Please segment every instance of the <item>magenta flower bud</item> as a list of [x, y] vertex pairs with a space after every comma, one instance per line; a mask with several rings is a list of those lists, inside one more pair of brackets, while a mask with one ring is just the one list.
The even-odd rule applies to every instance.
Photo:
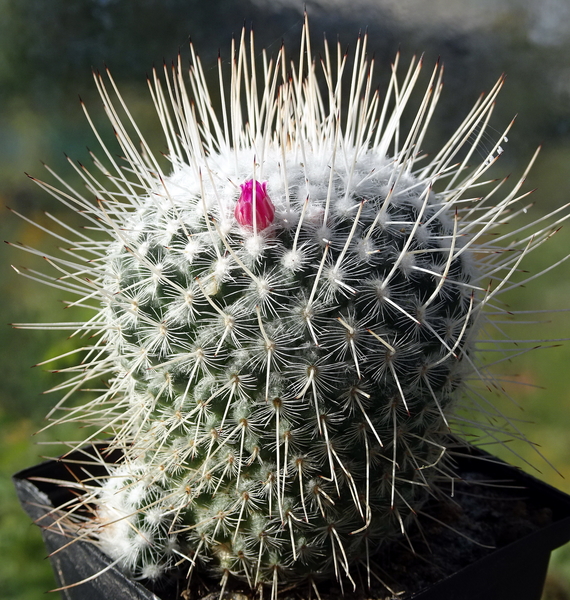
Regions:
[[236, 219], [241, 226], [248, 228], [254, 228], [254, 183], [255, 185], [255, 224], [257, 232], [266, 228], [273, 222], [275, 214], [275, 209], [273, 204], [267, 193], [267, 182], [260, 182], [252, 180], [246, 181], [240, 186], [242, 191], [236, 205], [234, 213]]

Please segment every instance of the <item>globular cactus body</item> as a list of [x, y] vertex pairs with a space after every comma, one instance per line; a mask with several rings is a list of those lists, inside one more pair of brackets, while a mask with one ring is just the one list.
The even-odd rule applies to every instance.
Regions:
[[[365, 59], [366, 39], [359, 40], [347, 104], [341, 98], [346, 57], [332, 70], [325, 52], [323, 92], [319, 87], [315, 64], [303, 60], [286, 76], [284, 51], [257, 75], [243, 38], [231, 70], [231, 84], [216, 117], [197, 57], [190, 71], [191, 103], [179, 67], [164, 90], [156, 75], [150, 87], [167, 140], [171, 171], [165, 174], [144, 143], [142, 153], [135, 147], [99, 77], [100, 92], [127, 159], [126, 173], [110, 156], [112, 172], [97, 161], [115, 188], [107, 190], [83, 175], [100, 202], [97, 208], [77, 194], [73, 198], [89, 220], [109, 235], [109, 242], [92, 242], [83, 236], [75, 244], [74, 254], [92, 269], [85, 284], [83, 266], [55, 260], [75, 283], [68, 290], [102, 302], [93, 319], [79, 328], [101, 334], [77, 374], [77, 388], [89, 379], [108, 378], [108, 388], [76, 414], [78, 419], [96, 426], [91, 440], [111, 435], [124, 456], [101, 485], [82, 498], [98, 507], [92, 536], [117, 563], [137, 577], [156, 578], [177, 564], [235, 576], [253, 589], [268, 583], [276, 594], [280, 586], [332, 576], [353, 582], [354, 565], [367, 567], [376, 548], [398, 535], [428, 494], [433, 480], [446, 472], [446, 442], [455, 401], [474, 369], [475, 342], [484, 308], [515, 270], [523, 254], [550, 234], [545, 230], [513, 243], [504, 255], [499, 242], [486, 237], [518, 199], [522, 180], [502, 199], [491, 204], [497, 185], [480, 198], [468, 197], [500, 150], [497, 141], [481, 165], [466, 167], [481, 138], [501, 82], [473, 110], [447, 145], [429, 161], [420, 162], [422, 141], [441, 89], [441, 69], [435, 69], [410, 130], [401, 132], [400, 120], [420, 71], [414, 62], [401, 85], [394, 74], [385, 101], [371, 91], [372, 68]], [[302, 49], [310, 57], [309, 35], [304, 27]]]
[[[266, 183], [276, 208], [273, 223], [259, 232], [231, 221], [237, 194], [232, 182], [216, 193], [209, 185], [189, 194], [194, 174], [187, 168], [165, 182], [165, 189], [181, 187], [161, 202], [151, 196], [121, 227], [129, 237], [127, 247], [121, 239], [109, 253], [105, 287], [111, 293], [103, 316], [110, 333], [107, 348], [123, 364], [120, 376], [134, 380], [128, 396], [136, 430], [134, 473], [117, 488], [115, 477], [104, 487], [103, 510], [119, 502], [135, 526], [121, 525], [130, 561], [134, 539], [150, 537], [152, 543], [140, 554], [154, 566], [163, 565], [164, 546], [202, 545], [205, 556], [215, 555], [220, 566], [251, 580], [272, 581], [274, 568], [287, 579], [325, 574], [333, 566], [348, 574], [347, 556], [361, 556], [400, 529], [398, 525], [425, 494], [423, 469], [436, 463], [447, 428], [444, 415], [457, 387], [468, 342], [474, 305], [469, 252], [461, 256], [453, 219], [427, 183], [408, 176], [390, 188], [393, 166], [372, 151], [354, 158], [351, 188], [346, 170], [337, 165], [333, 187], [318, 184], [327, 178], [327, 164], [309, 176], [293, 157], [285, 164], [289, 186], [285, 187], [278, 164], [266, 159], [264, 171], [276, 174]], [[110, 555], [119, 557], [113, 526], [102, 530]], [[164, 523], [155, 517], [160, 508], [171, 534], [156, 538]], [[250, 174], [245, 169], [234, 177], [243, 181]], [[151, 484], [140, 487], [141, 472]]]

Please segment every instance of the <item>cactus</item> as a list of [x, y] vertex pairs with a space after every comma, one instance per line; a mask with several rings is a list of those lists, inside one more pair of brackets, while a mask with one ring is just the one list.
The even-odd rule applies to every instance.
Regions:
[[402, 82], [394, 70], [385, 99], [372, 91], [373, 65], [366, 60], [366, 37], [359, 39], [347, 87], [347, 57], [339, 53], [334, 68], [327, 45], [321, 69], [311, 58], [308, 25], [304, 25], [299, 63], [287, 74], [285, 52], [259, 66], [244, 33], [233, 53], [229, 87], [220, 60], [220, 107], [211, 100], [200, 62], [193, 51], [188, 90], [179, 62], [162, 84], [156, 72], [149, 84], [168, 148], [168, 172], [147, 146], [111, 79], [114, 102], [100, 74], [95, 79], [124, 155], [122, 164], [105, 148], [106, 162], [93, 158], [108, 184], [78, 168], [97, 204], [62, 182], [62, 190], [37, 182], [62, 201], [82, 213], [99, 237], [72, 230], [65, 257], [47, 257], [57, 271], [56, 285], [78, 296], [75, 304], [95, 306], [92, 320], [68, 326], [95, 338], [68, 384], [71, 394], [92, 380], [108, 382], [95, 399], [68, 409], [54, 423], [77, 421], [94, 428], [85, 442], [113, 437], [112, 446], [124, 454], [98, 486], [83, 483], [80, 503], [94, 507], [96, 517], [85, 524], [70, 508], [68, 519], [133, 577], [154, 580], [176, 566], [186, 565], [188, 578], [197, 569], [219, 574], [223, 587], [232, 575], [255, 589], [269, 585], [274, 597], [282, 587], [334, 577], [353, 586], [355, 568], [370, 569], [370, 556], [382, 545], [400, 535], [447, 468], [448, 434], [462, 423], [453, 411], [473, 374], [491, 381], [477, 366], [477, 340], [487, 319], [485, 309], [498, 294], [518, 284], [510, 281], [524, 255], [547, 239], [555, 225], [490, 236], [527, 194], [521, 192], [524, 176], [498, 201], [502, 183], [484, 182], [485, 173], [500, 155], [508, 128], [474, 168], [467, 165], [483, 147], [482, 141], [502, 80], [473, 108], [447, 145], [427, 161], [422, 152], [423, 139], [441, 91], [442, 69], [436, 64], [411, 125], [405, 132], [401, 123], [422, 66], [414, 60]]

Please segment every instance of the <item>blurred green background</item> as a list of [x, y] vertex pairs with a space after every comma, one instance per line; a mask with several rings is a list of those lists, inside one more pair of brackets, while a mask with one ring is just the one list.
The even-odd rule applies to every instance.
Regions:
[[[179, 49], [186, 60], [190, 35], [200, 54], [208, 77], [215, 79], [218, 48], [227, 62], [232, 32], [239, 32], [243, 23], [253, 24], [258, 45], [276, 54], [283, 38], [294, 51], [300, 37], [303, 3], [289, 0], [207, 1], [199, 0], [0, 0], [0, 202], [45, 226], [53, 222], [43, 211], [75, 220], [23, 173], [52, 181], [39, 161], [44, 161], [71, 182], [80, 186], [63, 153], [83, 163], [90, 163], [88, 148], [98, 149], [78, 102], [79, 94], [108, 141], [113, 141], [91, 79], [91, 71], [109, 66], [139, 124], [158, 153], [165, 149], [146, 89], [146, 74], [155, 66], [176, 59]], [[532, 197], [536, 204], [528, 218], [535, 218], [570, 200], [570, 0], [353, 0], [346, 2], [321, 0], [307, 3], [316, 52], [323, 30], [332, 42], [338, 35], [343, 46], [353, 45], [359, 30], [369, 29], [370, 53], [375, 55], [379, 82], [387, 80], [390, 62], [400, 47], [405, 63], [415, 52], [425, 52], [428, 71], [439, 56], [446, 63], [445, 88], [429, 137], [424, 144], [433, 153], [457, 125], [480, 93], [489, 89], [501, 73], [508, 73], [491, 125], [501, 131], [515, 114], [519, 114], [495, 173], [520, 175], [537, 145], [544, 146], [525, 188], [538, 188]], [[0, 596], [7, 600], [35, 600], [55, 586], [39, 535], [17, 503], [9, 477], [15, 472], [59, 451], [56, 446], [36, 444], [78, 437], [78, 431], [52, 431], [33, 437], [58, 395], [42, 395], [42, 391], [61, 380], [41, 367], [30, 366], [75, 346], [60, 332], [16, 330], [6, 325], [0, 328], [0, 362], [3, 372], [0, 397]], [[511, 379], [524, 384], [504, 383], [520, 407], [498, 397], [501, 407], [520, 420], [520, 427], [564, 477], [557, 474], [525, 444], [512, 442], [515, 455], [500, 447], [495, 452], [531, 471], [524, 459], [537, 466], [533, 473], [570, 493], [570, 344], [543, 343], [543, 348], [501, 366]], [[10, 264], [41, 268], [41, 261], [5, 245], [0, 260], [0, 286], [5, 323], [66, 320], [61, 293], [16, 275]], [[570, 262], [525, 288], [511, 292], [506, 300], [512, 310], [556, 310], [570, 307]], [[570, 337], [570, 317], [566, 312], [540, 313], [541, 322], [512, 328], [513, 337], [534, 339]], [[48, 250], [56, 244], [41, 230], [2, 209], [1, 238]], [[570, 598], [570, 547], [554, 553], [545, 598], [561, 600]], [[570, 251], [570, 232], [568, 225], [526, 262], [527, 271], [537, 272]]]

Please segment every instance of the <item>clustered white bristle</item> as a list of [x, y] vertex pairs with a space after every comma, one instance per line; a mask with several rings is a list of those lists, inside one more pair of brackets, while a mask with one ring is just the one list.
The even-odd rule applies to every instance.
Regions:
[[[284, 49], [272, 60], [264, 52], [261, 68], [244, 31], [233, 56], [229, 86], [220, 60], [220, 107], [213, 105], [200, 62], [193, 49], [188, 88], [180, 62], [161, 80], [156, 72], [148, 83], [166, 139], [171, 172], [165, 173], [140, 133], [109, 74], [113, 99], [99, 74], [95, 79], [125, 158], [119, 163], [104, 145], [105, 162], [93, 157], [107, 184], [80, 167], [76, 170], [98, 202], [93, 203], [57, 177], [62, 189], [37, 182], [66, 205], [82, 214], [103, 241], [69, 228], [58, 238], [70, 248], [62, 257], [47, 256], [56, 276], [29, 271], [22, 274], [78, 296], [75, 304], [95, 307], [94, 317], [86, 323], [57, 323], [39, 326], [94, 336], [83, 360], [60, 387], [66, 394], [50, 416], [55, 424], [76, 421], [93, 428], [86, 442], [112, 437], [125, 456], [104, 481], [80, 499], [99, 507], [92, 535], [112, 558], [136, 577], [154, 579], [175, 566], [186, 565], [188, 580], [197, 567], [221, 573], [223, 587], [231, 573], [255, 588], [268, 584], [274, 598], [280, 586], [329, 577], [354, 584], [354, 565], [370, 565], [370, 552], [399, 534], [429, 492], [433, 480], [447, 473], [445, 439], [451, 427], [469, 423], [452, 412], [463, 390], [485, 415], [493, 411], [468, 380], [474, 376], [493, 386], [491, 374], [476, 367], [477, 337], [491, 314], [501, 316], [494, 297], [520, 284], [512, 279], [525, 255], [542, 244], [568, 215], [567, 209], [511, 232], [495, 234], [507, 215], [518, 214], [525, 174], [502, 199], [496, 199], [504, 182], [483, 181], [510, 126], [475, 167], [467, 166], [479, 150], [502, 80], [479, 100], [447, 144], [431, 160], [422, 156], [422, 144], [442, 87], [443, 68], [436, 64], [409, 131], [400, 124], [423, 64], [413, 59], [402, 82], [397, 78], [397, 61], [384, 100], [372, 87], [374, 64], [366, 59], [366, 35], [358, 40], [351, 74], [339, 47], [335, 62], [326, 44], [321, 66], [311, 58], [308, 25], [304, 23], [300, 63], [287, 69]], [[242, 182], [265, 182], [276, 216], [266, 229], [240, 227], [233, 215]], [[95, 400], [57, 414], [71, 394], [102, 378], [108, 383]], [[499, 435], [490, 424], [484, 431], [494, 439]]]

